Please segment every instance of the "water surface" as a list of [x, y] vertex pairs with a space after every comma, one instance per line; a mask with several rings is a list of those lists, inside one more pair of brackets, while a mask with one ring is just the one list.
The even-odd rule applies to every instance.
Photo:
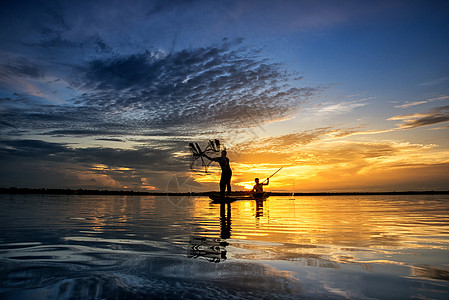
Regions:
[[271, 197], [264, 202], [240, 201], [227, 205], [211, 204], [207, 197], [96, 196], [35, 195], [0, 195], [0, 299], [182, 299], [216, 298], [221, 299], [323, 299], [447, 299], [449, 295], [449, 195], [377, 196], [336, 196], [314, 197]]

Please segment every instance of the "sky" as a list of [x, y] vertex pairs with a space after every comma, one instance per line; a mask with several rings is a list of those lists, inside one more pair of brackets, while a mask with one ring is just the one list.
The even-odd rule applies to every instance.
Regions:
[[192, 170], [189, 143], [196, 142], [203, 150], [210, 139], [219, 139], [227, 149], [233, 171], [232, 184], [234, 191], [252, 188], [255, 176], [264, 179], [282, 167], [265, 188], [272, 191], [307, 192], [449, 190], [449, 1], [325, 1], [266, 1], [262, 0], [218, 1], [14, 1], [2, 0], [0, 6], [0, 187], [57, 188], [156, 191], [218, 191], [219, 166], [212, 164], [206, 174], [197, 160]]

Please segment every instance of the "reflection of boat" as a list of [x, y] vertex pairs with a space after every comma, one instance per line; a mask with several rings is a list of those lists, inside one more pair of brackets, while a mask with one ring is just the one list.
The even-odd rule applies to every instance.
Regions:
[[238, 195], [224, 196], [220, 194], [216, 193], [212, 194], [210, 194], [209, 197], [212, 201], [214, 203], [228, 203], [236, 201], [240, 201], [251, 200], [261, 201], [265, 200], [269, 197], [269, 193], [264, 193], [260, 195], [252, 195], [248, 194], [244, 195]]
[[262, 192], [264, 193], [260, 193], [252, 194], [250, 195], [253, 200], [260, 201], [266, 200], [270, 195], [270, 193], [268, 192]]

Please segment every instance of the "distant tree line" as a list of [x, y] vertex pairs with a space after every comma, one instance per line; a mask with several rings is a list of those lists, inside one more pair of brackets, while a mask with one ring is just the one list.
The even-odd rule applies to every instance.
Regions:
[[[67, 195], [126, 195], [149, 196], [184, 196], [188, 195], [197, 196], [206, 196], [215, 192], [172, 192], [154, 191], [150, 192], [146, 191], [118, 190], [120, 191], [112, 190], [102, 190], [80, 189], [60, 189], [38, 188], [24, 188], [11, 187], [7, 188], [0, 188], [0, 194], [44, 194]], [[435, 191], [402, 191], [380, 192], [314, 192], [310, 193], [294, 192], [271, 192], [272, 196], [338, 196], [363, 195], [421, 195], [419, 194], [428, 195], [449, 194], [449, 191]], [[249, 193], [248, 191], [237, 191], [232, 193], [232, 195], [245, 195]]]

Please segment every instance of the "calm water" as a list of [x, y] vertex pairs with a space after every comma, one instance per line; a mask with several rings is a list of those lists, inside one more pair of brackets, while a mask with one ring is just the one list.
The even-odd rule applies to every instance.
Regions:
[[210, 203], [207, 197], [80, 196], [0, 195], [0, 299], [198, 299], [206, 298], [227, 299], [347, 299], [449, 299], [449, 196], [347, 196], [325, 197], [272, 197], [264, 202], [245, 201], [235, 202], [228, 206]]

